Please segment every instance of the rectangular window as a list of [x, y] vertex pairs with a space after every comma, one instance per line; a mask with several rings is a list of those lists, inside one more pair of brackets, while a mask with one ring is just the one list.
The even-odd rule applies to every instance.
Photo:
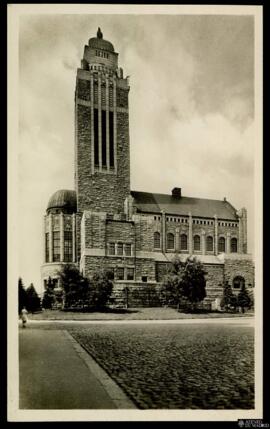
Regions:
[[72, 262], [72, 232], [70, 231], [64, 231], [64, 261], [67, 262]]
[[127, 256], [131, 256], [131, 245], [132, 244], [128, 243], [126, 244], [125, 245], [125, 255]]
[[49, 233], [46, 233], [45, 238], [45, 254], [46, 262], [49, 262]]
[[58, 231], [54, 231], [53, 234], [53, 262], [59, 262], [60, 260], [60, 232]]
[[127, 280], [134, 280], [134, 268], [127, 268]]
[[117, 270], [117, 279], [120, 280], [124, 280], [124, 268], [120, 267], [118, 267]]
[[106, 149], [106, 112], [107, 111], [103, 110], [101, 112], [102, 134], [102, 166], [104, 166], [106, 167], [107, 160]]
[[123, 243], [118, 243], [117, 246], [117, 254], [121, 256], [122, 254], [123, 256]]
[[98, 109], [94, 109], [94, 162], [95, 166], [98, 166], [99, 164], [99, 142], [98, 117]]
[[109, 255], [115, 255], [115, 244], [113, 243], [109, 243]]
[[110, 157], [109, 164], [111, 168], [114, 168], [114, 116], [113, 112], [110, 111], [109, 114], [109, 155]]

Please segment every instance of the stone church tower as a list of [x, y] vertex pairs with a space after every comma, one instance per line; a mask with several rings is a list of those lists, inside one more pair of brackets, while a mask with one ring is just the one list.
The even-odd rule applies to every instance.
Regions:
[[122, 69], [118, 67], [118, 56], [111, 42], [104, 40], [100, 28], [96, 37], [91, 38], [85, 47], [81, 67], [77, 70], [75, 94], [75, 190], [62, 189], [54, 193], [48, 203], [44, 220], [44, 262], [41, 268], [42, 282], [46, 290], [49, 277], [53, 280], [60, 302], [61, 286], [58, 271], [67, 263], [74, 263], [86, 277], [91, 278], [95, 272], [103, 269], [110, 271], [114, 286], [115, 304], [122, 306], [128, 289], [130, 306], [161, 305], [159, 292], [163, 279], [172, 260], [176, 255], [184, 262], [188, 257], [199, 259], [204, 265], [207, 272], [206, 284], [207, 296], [204, 302], [206, 306], [216, 305], [223, 293], [223, 285], [228, 281], [236, 295], [244, 284], [252, 291], [254, 284], [254, 267], [252, 255], [247, 254], [247, 209], [236, 210], [227, 199], [217, 200], [185, 196], [178, 184], [167, 194], [130, 190], [129, 106], [128, 100], [129, 88], [128, 77], [124, 78]]
[[77, 211], [82, 214], [85, 210], [100, 211], [111, 213], [118, 213], [123, 212], [125, 198], [130, 194], [130, 162], [129, 139], [129, 119], [128, 102], [129, 86], [128, 79], [123, 77], [123, 70], [118, 67], [118, 56], [112, 44], [104, 39], [99, 27], [96, 37], [90, 38], [88, 45], [84, 47], [84, 53], [81, 66], [77, 71], [75, 98], [75, 187], [77, 195]]

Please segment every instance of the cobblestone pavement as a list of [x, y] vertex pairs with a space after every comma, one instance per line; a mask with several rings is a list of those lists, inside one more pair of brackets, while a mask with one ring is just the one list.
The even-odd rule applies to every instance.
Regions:
[[254, 409], [254, 332], [252, 327], [236, 325], [207, 324], [205, 321], [202, 325], [196, 324], [130, 325], [132, 324], [112, 325], [71, 326], [66, 328], [71, 334], [96, 360], [123, 389], [140, 409]]

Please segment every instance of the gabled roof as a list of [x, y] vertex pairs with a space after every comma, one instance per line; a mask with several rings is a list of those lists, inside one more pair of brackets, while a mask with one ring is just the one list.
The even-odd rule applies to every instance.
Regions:
[[137, 209], [138, 212], [153, 213], [159, 213], [163, 210], [166, 214], [177, 215], [181, 215], [188, 216], [190, 212], [193, 217], [202, 217], [213, 218], [216, 214], [219, 219], [234, 220], [238, 220], [236, 209], [227, 201], [214, 200], [199, 198], [194, 198], [182, 196], [179, 198], [173, 197], [170, 195], [135, 191], [131, 191], [131, 194], [134, 199], [134, 205]]

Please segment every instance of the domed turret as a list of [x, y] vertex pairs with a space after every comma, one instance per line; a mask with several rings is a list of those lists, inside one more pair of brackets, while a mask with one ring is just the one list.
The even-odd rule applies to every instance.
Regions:
[[76, 192], [73, 190], [57, 190], [51, 197], [48, 204], [47, 209], [47, 213], [51, 212], [55, 212], [56, 210], [60, 212], [67, 213], [71, 214], [76, 212], [77, 210], [77, 205]]
[[83, 58], [81, 61], [81, 68], [84, 70], [90, 70], [94, 72], [99, 71], [104, 72], [108, 74], [115, 74], [118, 67], [118, 53], [116, 53], [113, 44], [107, 40], [103, 39], [103, 35], [99, 27], [98, 29], [96, 37], [89, 38], [88, 45], [85, 45]]
[[99, 26], [97, 33], [97, 37], [90, 38], [88, 43], [89, 47], [96, 49], [100, 49], [108, 51], [114, 52], [114, 47], [111, 42], [108, 41], [103, 39], [103, 35]]

